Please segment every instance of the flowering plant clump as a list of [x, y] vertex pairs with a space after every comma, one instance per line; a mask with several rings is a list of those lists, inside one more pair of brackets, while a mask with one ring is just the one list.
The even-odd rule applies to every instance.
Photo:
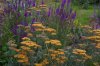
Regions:
[[[76, 8], [75, 9], [71, 7], [71, 6], [75, 7], [71, 0], [27, 0], [2, 0], [4, 1], [0, 1], [5, 3], [5, 6], [3, 10], [0, 10], [0, 18], [2, 13], [3, 17], [1, 21], [3, 21], [2, 23], [0, 22], [0, 27], [2, 31], [2, 33], [0, 33], [0, 66], [100, 66], [100, 32], [99, 28], [94, 29], [94, 26], [89, 25], [85, 25], [81, 24], [81, 21], [77, 19], [79, 14], [81, 14], [80, 12], [74, 11]], [[83, 18], [83, 16], [80, 17]], [[0, 7], [1, 9], [1, 5]]]
[[[60, 4], [58, 5], [50, 6], [45, 3], [47, 1], [43, 0], [38, 1], [36, 0], [28, 0], [24, 1], [22, 0], [14, 1], [16, 0], [12, 0], [10, 1], [5, 1], [8, 6], [8, 8], [5, 8], [5, 9], [4, 13], [7, 14], [9, 15], [7, 16], [11, 15], [11, 17], [7, 19], [13, 18], [12, 21], [14, 21], [9, 28], [13, 34], [18, 38], [15, 39], [18, 39], [26, 36], [26, 33], [17, 26], [19, 24], [27, 26], [33, 24], [35, 22], [39, 22], [37, 21], [41, 22], [47, 26], [52, 27], [56, 29], [58, 34], [57, 35], [61, 38], [58, 38], [62, 41], [67, 39], [63, 36], [71, 32], [73, 32], [74, 27], [75, 29], [74, 21], [76, 17], [76, 12], [72, 10], [71, 5], [71, 1], [69, 0], [64, 0], [60, 1]], [[51, 28], [49, 28], [45, 30], [49, 30], [50, 29], [51, 31]], [[53, 34], [55, 34], [54, 32]], [[53, 8], [54, 7], [56, 8]]]
[[[27, 37], [23, 37], [21, 42], [19, 43], [21, 44], [18, 49], [16, 47], [12, 47], [14, 51], [18, 53], [14, 55], [14, 58], [16, 58], [17, 62], [21, 63], [23, 65], [32, 65], [32, 64], [36, 66], [40, 65], [45, 66], [49, 64], [49, 65], [53, 65], [57, 63], [59, 64], [63, 64], [67, 59], [66, 57], [63, 49], [59, 49], [60, 47], [58, 46], [62, 46], [61, 42], [59, 40], [55, 39], [49, 39], [46, 34], [48, 34], [48, 33], [52, 35], [52, 33], [55, 33], [54, 35], [56, 35], [56, 31], [56, 30], [52, 28], [48, 29], [48, 27], [45, 27], [42, 23], [38, 22], [34, 22], [36, 23], [32, 24], [32, 29], [34, 26], [34, 30], [36, 31], [32, 32], [31, 33], [31, 29], [30, 26], [24, 26], [20, 28], [24, 28], [22, 29], [27, 33]], [[44, 57], [39, 59], [37, 58], [32, 60], [31, 56], [32, 57], [35, 58], [34, 55], [38, 56], [37, 53], [41, 55], [41, 57]], [[38, 43], [40, 37], [43, 43], [39, 43], [41, 44]], [[55, 50], [54, 47], [57, 47]], [[44, 38], [43, 35], [40, 34], [44, 34]], [[39, 61], [40, 59], [42, 61]], [[56, 61], [55, 62], [55, 63], [52, 62]], [[36, 33], [39, 32], [38, 34]], [[41, 53], [39, 53], [40, 51]], [[42, 53], [42, 55], [40, 54]], [[38, 61], [36, 61], [37, 59]], [[37, 40], [34, 40], [35, 39]], [[52, 47], [49, 47], [50, 46]]]

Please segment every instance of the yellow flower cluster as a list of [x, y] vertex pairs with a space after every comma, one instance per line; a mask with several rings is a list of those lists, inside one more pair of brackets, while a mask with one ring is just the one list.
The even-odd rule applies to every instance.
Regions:
[[73, 53], [77, 55], [82, 55], [85, 60], [88, 59], [92, 59], [92, 57], [86, 54], [86, 51], [81, 49], [74, 49], [72, 53]]
[[57, 62], [58, 63], [64, 63], [67, 59], [65, 55], [65, 54], [64, 50], [60, 49], [56, 50], [50, 49], [48, 50], [50, 54], [52, 60]]
[[83, 58], [86, 60], [88, 59], [92, 59], [92, 56], [85, 54]]
[[30, 41], [30, 38], [26, 37], [23, 37], [22, 40], [25, 41]]
[[33, 34], [31, 33], [27, 33], [27, 37], [33, 37]]
[[[24, 37], [25, 38], [21, 38], [24, 40], [20, 43], [23, 45], [30, 47], [38, 48], [41, 47], [40, 45], [36, 44], [37, 43], [32, 41], [28, 38]], [[28, 40], [25, 40], [26, 39]]]
[[35, 66], [47, 66], [49, 63], [48, 59], [44, 59], [41, 63], [36, 63]]
[[42, 4], [38, 6], [34, 6], [26, 9], [27, 12], [32, 12], [32, 10], [37, 11], [35, 12], [40, 11], [43, 9], [48, 9], [47, 5], [46, 4]]
[[100, 44], [99, 42], [96, 46], [96, 48], [100, 49]]
[[17, 61], [21, 63], [29, 64], [28, 61], [29, 63], [28, 57], [24, 54], [18, 54], [13, 57], [17, 58]]
[[37, 48], [41, 46], [35, 43], [37, 42], [29, 41], [22, 41], [21, 44], [24, 45], [28, 46], [29, 47], [36, 47]]
[[78, 49], [74, 49], [73, 52], [74, 54], [85, 55], [86, 53], [86, 51], [84, 50]]
[[8, 44], [10, 50], [15, 50], [13, 51], [19, 52], [20, 50], [15, 47], [17, 47], [17, 43], [16, 45], [14, 40], [10, 40], [7, 44]]
[[100, 29], [95, 29], [97, 30], [93, 30], [93, 33], [96, 35], [88, 37], [87, 38], [87, 39], [92, 40], [96, 42], [96, 46], [95, 47], [99, 49], [100, 49]]
[[90, 36], [92, 37], [88, 37], [87, 39], [94, 40], [100, 39], [100, 36]]
[[91, 29], [92, 27], [88, 25], [80, 26], [83, 28], [87, 28]]
[[47, 40], [46, 39], [45, 44], [50, 44], [58, 46], [61, 46], [62, 45], [60, 41], [56, 39], [50, 39], [52, 40]]
[[43, 24], [39, 22], [35, 22], [35, 23], [31, 25], [35, 28], [36, 31], [42, 31], [47, 32], [52, 34], [50, 35], [56, 35], [56, 30], [52, 28], [47, 28], [44, 26], [43, 25]]
[[14, 56], [17, 60], [17, 61], [26, 65], [27, 65], [31, 64], [29, 62], [29, 56], [28, 58], [27, 53], [31, 52], [30, 53], [33, 51], [35, 51], [31, 49], [35, 48], [33, 49], [41, 47], [40, 45], [36, 44], [36, 42], [31, 41], [31, 39], [27, 37], [25, 37], [23, 38], [22, 39], [21, 45], [19, 49], [20, 49], [18, 53], [19, 54], [14, 55]]
[[33, 27], [41, 28], [45, 28], [42, 23], [38, 22], [34, 22], [36, 23], [32, 24]]
[[[30, 64], [28, 60], [30, 60], [27, 55], [27, 53], [35, 52], [34, 53], [36, 52], [33, 50], [32, 49], [40, 48], [41, 46], [37, 44], [37, 43], [33, 41], [29, 38], [28, 37], [29, 37], [33, 38], [31, 37], [36, 38], [39, 39], [37, 38], [42, 38], [42, 39], [47, 47], [47, 49], [51, 49], [51, 51], [49, 50], [45, 50], [48, 52], [44, 54], [48, 56], [45, 57], [50, 58], [51, 56], [52, 60], [44, 59], [43, 61], [39, 63], [35, 63], [35, 66], [46, 66], [50, 64], [51, 62], [52, 61], [56, 61], [58, 63], [64, 63], [65, 62], [67, 58], [66, 59], [65, 54], [63, 50], [62, 49], [52, 50], [52, 48], [47, 46], [49, 45], [47, 44], [50, 44], [56, 46], [61, 46], [62, 45], [60, 41], [56, 39], [49, 39], [48, 35], [47, 37], [48, 34], [52, 35], [56, 35], [56, 30], [52, 28], [45, 27], [42, 23], [43, 22], [34, 22], [36, 23], [32, 24], [32, 26], [35, 30], [36, 34], [31, 31], [31, 27], [29, 26], [23, 26], [23, 28], [27, 34], [27, 37], [26, 37], [22, 38], [22, 42], [19, 43], [21, 43], [20, 50], [16, 56], [15, 54], [15, 58], [19, 59], [17, 61], [21, 63], [25, 64], [25, 63], [24, 59], [27, 59], [27, 63]], [[20, 58], [21, 55], [23, 58]], [[49, 51], [50, 55], [48, 53]], [[41, 32], [39, 33], [36, 32]], [[34, 37], [33, 36], [34, 33]]]
[[52, 32], [56, 32], [56, 30], [52, 28], [47, 28], [44, 30], [51, 33]]
[[100, 63], [98, 62], [97, 62], [92, 63], [96, 66], [100, 66]]

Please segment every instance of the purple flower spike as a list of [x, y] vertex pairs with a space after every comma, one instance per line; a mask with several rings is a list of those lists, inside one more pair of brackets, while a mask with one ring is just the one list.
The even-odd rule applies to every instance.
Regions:
[[96, 28], [95, 26], [96, 29], [100, 29], [100, 24], [96, 24]]
[[20, 28], [20, 31], [18, 31], [19, 29], [18, 25], [21, 24], [21, 25], [28, 26], [28, 23], [23, 21], [24, 22], [20, 22], [19, 24], [15, 24], [12, 28], [11, 31], [15, 34], [13, 35], [20, 36], [20, 38], [27, 36], [26, 35], [26, 33], [22, 30]]
[[25, 17], [28, 17], [28, 13], [26, 11], [24, 14]]
[[22, 16], [21, 15], [20, 12], [17, 13], [18, 17]]
[[43, 5], [44, 4], [44, 0], [42, 0], [41, 4]]
[[26, 12], [24, 14], [25, 17], [31, 16], [33, 14]]
[[67, 0], [67, 7], [70, 6], [71, 0]]
[[25, 9], [25, 3], [24, 3], [21, 1], [20, 5], [22, 9]]
[[70, 8], [69, 14], [71, 14], [73, 10], [71, 9]]
[[15, 35], [17, 35], [17, 31], [18, 27], [16, 24], [15, 26], [13, 26], [11, 30], [14, 34]]
[[31, 6], [32, 2], [33, 1], [29, 0], [28, 1], [29, 8]]
[[22, 25], [27, 26], [28, 26], [28, 23], [23, 21], [19, 23]]
[[56, 10], [56, 15], [60, 15], [59, 14], [60, 9], [58, 7]]
[[19, 5], [21, 1], [21, 0], [19, 0], [18, 3]]
[[32, 19], [32, 25], [35, 21], [35, 18]]
[[15, 11], [19, 8], [15, 5], [13, 5], [12, 9]]
[[72, 19], [74, 20], [76, 17], [76, 12], [73, 12], [71, 16]]
[[32, 6], [35, 7], [36, 6], [36, 2], [34, 1], [33, 0]]
[[65, 3], [66, 5], [66, 0], [62, 0], [61, 7], [62, 8], [64, 8]]
[[61, 15], [61, 20], [65, 20], [67, 16], [66, 12], [64, 11]]
[[47, 14], [49, 16], [47, 17], [51, 16], [52, 9], [50, 7], [48, 12]]

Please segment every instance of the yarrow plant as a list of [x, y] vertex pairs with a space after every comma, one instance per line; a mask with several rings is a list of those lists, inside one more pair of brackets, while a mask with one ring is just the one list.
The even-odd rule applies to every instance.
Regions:
[[[39, 65], [43, 66], [52, 65], [57, 65], [55, 64], [62, 65], [66, 60], [67, 62], [67, 56], [66, 58], [65, 53], [63, 49], [60, 49], [60, 46], [62, 46], [62, 44], [59, 40], [51, 38], [51, 39], [46, 35], [56, 35], [56, 30], [52, 28], [50, 28], [43, 26], [44, 25], [40, 22], [34, 22], [36, 23], [32, 24], [32, 29], [34, 26], [35, 31], [33, 32], [31, 32], [31, 27], [27, 26], [20, 26], [18, 27], [23, 28], [23, 30], [27, 33], [27, 37], [23, 37], [21, 42], [19, 43], [22, 45], [19, 45], [19, 48], [13, 47], [13, 46], [9, 48], [15, 51], [16, 52], [18, 53], [14, 55], [14, 58], [16, 58], [17, 62], [21, 63], [23, 65], [32, 65], [39, 66]], [[37, 33], [38, 31], [38, 35]], [[41, 40], [41, 44], [40, 42]], [[39, 56], [40, 54], [40, 58]]]

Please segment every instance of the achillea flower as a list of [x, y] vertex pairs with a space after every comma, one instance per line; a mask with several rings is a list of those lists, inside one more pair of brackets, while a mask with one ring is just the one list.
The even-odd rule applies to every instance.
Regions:
[[30, 48], [25, 46], [21, 46], [20, 48], [25, 51], [30, 51], [31, 49]]
[[45, 44], [49, 44], [50, 43], [49, 39], [48, 41], [45, 41]]
[[18, 54], [13, 57], [21, 59], [28, 57], [26, 55], [22, 54]]
[[21, 59], [17, 60], [18, 62], [23, 63], [28, 63], [29, 60], [26, 58], [25, 59]]
[[27, 29], [30, 29], [30, 26], [26, 26], [23, 28]]
[[66, 54], [62, 51], [61, 51], [57, 54], [62, 54], [60, 55]]
[[95, 29], [97, 30], [93, 30], [93, 32], [100, 32], [100, 29]]
[[94, 40], [98, 43], [100, 43], [100, 40]]
[[87, 37], [86, 39], [93, 40], [95, 41], [96, 39], [100, 39], [100, 37], [98, 36], [89, 36], [91, 37]]
[[44, 59], [41, 63], [45, 66], [48, 64], [49, 64], [49, 63], [48, 59]]
[[87, 28], [91, 29], [92, 27], [88, 25], [84, 25], [86, 26], [80, 26], [83, 28]]
[[50, 40], [45, 41], [46, 44], [50, 44], [58, 46], [61, 46], [62, 45], [60, 41], [55, 39], [55, 40], [52, 39]]
[[50, 40], [51, 44], [55, 45], [60, 46], [62, 45], [60, 41], [55, 39], [56, 40]]
[[28, 38], [29, 37], [33, 37], [33, 34], [31, 33], [27, 33]]
[[36, 23], [32, 24], [33, 27], [44, 28], [45, 28], [42, 23]]
[[58, 33], [51, 33], [51, 35], [56, 35]]
[[17, 52], [20, 52], [20, 49], [16, 49], [15, 47], [9, 47], [9, 49]]
[[97, 35], [100, 35], [100, 32], [93, 32]]
[[55, 29], [51, 28], [45, 28], [44, 31], [52, 33], [55, 33], [57, 31]]
[[68, 58], [64, 56], [65, 54], [63, 50], [62, 52], [62, 49], [55, 50], [51, 49], [48, 50], [50, 54], [52, 60], [57, 62], [58, 63], [64, 63], [67, 59]]
[[96, 48], [100, 49], [100, 44], [99, 42], [96, 46]]
[[51, 57], [56, 57], [58, 55], [54, 54], [50, 54]]
[[37, 63], [36, 62], [35, 66], [43, 66], [43, 64], [39, 63], [41, 64]]
[[92, 56], [90, 56], [86, 54], [85, 53], [84, 58], [85, 60], [90, 59], [92, 59]]
[[23, 37], [22, 40], [25, 41], [30, 41], [30, 38], [26, 37]]
[[36, 28], [35, 31], [44, 31], [44, 30], [40, 28]]
[[31, 47], [37, 48], [42, 46], [39, 45], [35, 43], [37, 42], [30, 41], [22, 41], [21, 44], [24, 45]]
[[86, 53], [86, 51], [84, 50], [78, 49], [74, 49], [72, 53], [81, 55], [85, 55]]

